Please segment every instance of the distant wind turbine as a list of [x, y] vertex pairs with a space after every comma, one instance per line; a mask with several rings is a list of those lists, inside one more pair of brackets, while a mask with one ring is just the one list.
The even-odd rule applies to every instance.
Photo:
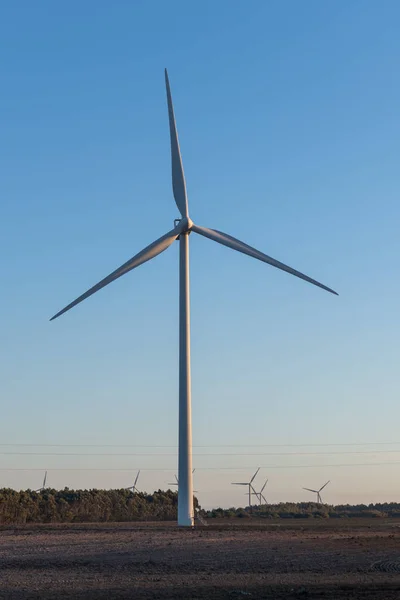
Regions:
[[[168, 76], [165, 69], [165, 76], [169, 121], [171, 147], [173, 196], [182, 218], [174, 221], [174, 228], [152, 243], [53, 316], [51, 320], [55, 319], [118, 278], [166, 250], [174, 241], [179, 240], [180, 251], [179, 256], [179, 419], [179, 451], [178, 470], [180, 482], [178, 496], [178, 526], [194, 526], [192, 464], [191, 390], [190, 357], [190, 317], [189, 294], [189, 234], [195, 233], [282, 270], [336, 295], [334, 291], [328, 287], [237, 239], [220, 231], [195, 225], [189, 216], [187, 192]], [[253, 216], [253, 223], [257, 224], [257, 217]]]
[[128, 490], [132, 490], [132, 493], [136, 493], [140, 491], [136, 487], [138, 479], [139, 478], [140, 470], [139, 470], [136, 476], [133, 486], [131, 486], [124, 489]]
[[330, 482], [330, 480], [329, 480], [318, 490], [316, 490], [308, 488], [303, 488], [304, 490], [312, 492], [316, 494], [317, 496], [317, 502], [318, 504], [322, 504], [322, 498], [320, 493]]
[[258, 495], [254, 488], [252, 484], [254, 480], [260, 469], [260, 466], [256, 471], [252, 477], [249, 482], [232, 482], [232, 485], [235, 485], [248, 486], [248, 495], [249, 507], [251, 508], [252, 504], [251, 499], [251, 497], [254, 493], [258, 499]]
[[177, 481], [173, 482], [170, 482], [166, 485], [175, 486], [179, 486], [179, 481], [177, 476], [175, 473], [175, 480]]
[[46, 485], [47, 474], [47, 470], [45, 473], [42, 487], [34, 491], [39, 492], [40, 492], [44, 490]]
[[254, 492], [259, 501], [259, 504], [262, 505], [263, 503], [266, 504], [268, 503], [264, 495], [263, 496], [263, 492], [268, 482], [268, 479], [267, 479], [261, 489], [260, 492]]

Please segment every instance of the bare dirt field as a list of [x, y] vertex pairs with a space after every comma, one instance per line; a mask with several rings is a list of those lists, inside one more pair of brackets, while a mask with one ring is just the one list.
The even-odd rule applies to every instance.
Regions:
[[0, 598], [15, 599], [154, 599], [173, 599], [239, 598], [279, 600], [351, 599], [376, 600], [400, 600], [400, 522], [393, 520], [304, 520], [288, 523], [245, 521], [237, 519], [233, 522], [222, 522], [194, 530], [179, 530], [172, 524], [110, 524], [21, 526], [0, 528]]

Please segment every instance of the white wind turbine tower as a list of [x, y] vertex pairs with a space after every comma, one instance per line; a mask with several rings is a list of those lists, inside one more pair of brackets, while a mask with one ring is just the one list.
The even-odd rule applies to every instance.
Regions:
[[124, 489], [128, 490], [132, 490], [132, 493], [136, 493], [140, 491], [136, 487], [138, 479], [139, 478], [140, 470], [139, 470], [136, 476], [133, 486], [130, 486]]
[[189, 216], [188, 204], [185, 180], [167, 71], [165, 69], [165, 74], [171, 145], [172, 179], [173, 193], [181, 218], [175, 221], [174, 228], [152, 243], [60, 311], [51, 320], [55, 319], [113, 281], [166, 250], [174, 241], [179, 240], [180, 253], [179, 258], [179, 271], [180, 275], [179, 288], [179, 459], [178, 470], [180, 483], [178, 497], [178, 526], [192, 526], [194, 521], [193, 499], [192, 464], [191, 390], [190, 359], [190, 317], [189, 294], [189, 234], [195, 233], [289, 273], [334, 294], [333, 290], [284, 264], [266, 255], [245, 243], [229, 235], [219, 231], [195, 225]]
[[317, 504], [322, 504], [322, 498], [320, 493], [330, 482], [330, 480], [329, 480], [318, 490], [316, 490], [308, 488], [303, 488], [304, 490], [312, 492], [317, 494]]
[[43, 491], [45, 489], [47, 476], [47, 470], [45, 473], [42, 487], [34, 491], [38, 492], [36, 493]]
[[252, 505], [251, 501], [251, 497], [254, 493], [258, 499], [258, 495], [254, 488], [252, 484], [254, 480], [260, 469], [260, 466], [256, 471], [252, 477], [249, 482], [232, 482], [232, 485], [235, 485], [248, 486], [248, 495], [249, 507], [250, 509]]

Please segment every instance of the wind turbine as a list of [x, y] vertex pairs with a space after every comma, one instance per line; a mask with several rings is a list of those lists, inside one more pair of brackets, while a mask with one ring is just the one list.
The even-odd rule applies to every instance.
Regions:
[[263, 496], [263, 492], [268, 482], [268, 479], [267, 479], [261, 489], [259, 493], [255, 492], [254, 493], [257, 497], [261, 506], [264, 500], [264, 504], [267, 504], [267, 501], [264, 495]]
[[38, 492], [36, 493], [43, 491], [45, 488], [47, 476], [47, 470], [45, 473], [42, 487], [34, 491]]
[[175, 473], [175, 480], [177, 481], [173, 482], [170, 482], [166, 485], [175, 486], [179, 486], [179, 481], [177, 476]]
[[165, 78], [170, 132], [173, 194], [181, 218], [174, 221], [174, 228], [156, 240], [53, 316], [52, 321], [110, 283], [147, 261], [152, 259], [171, 246], [174, 241], [179, 240], [179, 380], [179, 452], [178, 469], [180, 482], [178, 497], [178, 526], [193, 526], [194, 513], [193, 508], [192, 451], [191, 400], [190, 347], [189, 265], [189, 233], [196, 233], [211, 240], [266, 263], [337, 295], [333, 290], [292, 268], [266, 255], [245, 243], [220, 231], [195, 225], [189, 216], [186, 186], [174, 113], [167, 71], [165, 69]]
[[322, 504], [322, 498], [320, 493], [330, 482], [330, 480], [329, 480], [318, 490], [316, 490], [308, 488], [303, 488], [303, 489], [317, 494], [317, 502], [318, 504]]
[[132, 490], [132, 493], [139, 492], [139, 491], [136, 487], [137, 482], [139, 477], [140, 471], [141, 470], [139, 470], [135, 479], [133, 486], [131, 486], [124, 489], [128, 490]]
[[260, 466], [256, 471], [252, 477], [249, 482], [232, 482], [232, 485], [241, 485], [248, 486], [248, 493], [249, 507], [251, 508], [252, 504], [251, 503], [251, 498], [252, 494], [255, 494], [258, 499], [258, 495], [254, 488], [252, 484], [254, 480], [260, 469]]

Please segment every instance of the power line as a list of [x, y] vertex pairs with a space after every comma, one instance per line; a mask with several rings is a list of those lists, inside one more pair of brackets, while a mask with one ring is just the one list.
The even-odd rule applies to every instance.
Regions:
[[[193, 456], [202, 457], [216, 457], [220, 456], [227, 457], [256, 456], [316, 456], [339, 455], [360, 455], [383, 454], [393, 454], [400, 453], [400, 450], [380, 450], [358, 451], [341, 451], [319, 452], [277, 452], [255, 453], [193, 453]], [[0, 452], [0, 455], [9, 456], [63, 456], [67, 457], [71, 456], [82, 457], [161, 457], [176, 457], [178, 453], [97, 453], [63, 452]]]
[[[396, 465], [400, 465], [400, 461], [390, 461], [386, 462], [362, 463], [327, 464], [315, 465], [266, 465], [259, 467], [262, 469], [285, 469], [334, 468], [357, 467], [385, 466]], [[88, 471], [111, 472], [136, 472], [138, 467], [128, 468], [50, 468], [46, 467], [38, 468], [12, 468], [0, 467], [0, 471], [47, 471], [51, 472], [66, 471]], [[241, 467], [196, 467], [196, 471], [243, 471], [254, 468], [254, 464], [249, 466]], [[168, 469], [166, 468], [141, 468], [141, 471], [166, 472], [175, 472], [175, 468]]]
[[[261, 447], [312, 447], [351, 446], [391, 445], [399, 445], [400, 441], [390, 442], [384, 442], [357, 442], [335, 443], [323, 443], [277, 444], [216, 444], [198, 445], [194, 444], [193, 447], [202, 448], [231, 447], [236, 448]], [[178, 448], [177, 445], [120, 444], [89, 444], [85, 443], [81, 444], [61, 443], [0, 443], [0, 447], [97, 447], [101, 448], [105, 447], [126, 448]]]

